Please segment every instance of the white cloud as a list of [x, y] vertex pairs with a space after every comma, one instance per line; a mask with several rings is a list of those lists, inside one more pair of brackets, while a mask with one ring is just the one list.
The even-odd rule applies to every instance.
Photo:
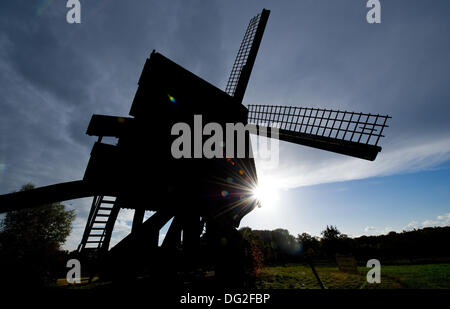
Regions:
[[447, 214], [442, 216], [438, 216], [437, 219], [439, 220], [443, 220], [447, 222], [450, 222], [450, 213]]
[[371, 226], [365, 226], [363, 235], [371, 236], [372, 235], [378, 235], [387, 234], [392, 231], [400, 232], [405, 231], [410, 231], [415, 229], [419, 229], [427, 227], [439, 227], [450, 226], [450, 213], [445, 214], [437, 216], [436, 219], [430, 219], [426, 220], [421, 223], [418, 221], [413, 221], [408, 224], [403, 228], [395, 229], [391, 227], [379, 228]]
[[113, 232], [111, 237], [110, 246], [111, 248], [119, 242], [131, 232], [131, 227], [134, 214], [134, 210], [130, 209], [121, 209], [115, 223]]
[[409, 223], [405, 228], [405, 230], [410, 230], [416, 228], [418, 225], [419, 227], [419, 222], [417, 221], [413, 221]]
[[86, 218], [79, 218], [77, 217], [73, 223], [72, 227], [72, 231], [68, 238], [66, 240], [65, 244], [63, 245], [63, 249], [66, 250], [71, 251], [75, 250], [78, 246], [81, 240], [86, 223]]
[[68, 238], [67, 237], [65, 244], [61, 247], [65, 250], [71, 251], [75, 250], [78, 246], [82, 238], [83, 233], [85, 228], [87, 217], [90, 210], [92, 199], [90, 198], [82, 198], [84, 199], [72, 200], [63, 202], [62, 204], [66, 205], [67, 209], [75, 209], [76, 216], [74, 221], [72, 225], [72, 231]]
[[158, 245], [161, 245], [165, 238], [166, 234], [162, 233], [160, 233], [158, 243]]
[[[379, 176], [385, 176], [402, 173], [415, 172], [432, 168], [450, 159], [450, 137], [434, 139], [430, 141], [426, 139], [422, 140], [393, 142], [386, 146], [374, 162], [336, 155], [317, 150], [312, 150], [305, 147], [296, 150], [290, 145], [281, 145], [280, 153], [286, 152], [281, 159], [278, 168], [269, 168], [260, 162], [256, 162], [258, 169], [258, 174], [275, 178], [281, 188], [287, 189], [305, 186], [362, 179]], [[299, 148], [302, 146], [292, 145]]]
[[[449, 226], [450, 224], [450, 213], [448, 213], [444, 215], [437, 216], [435, 220], [431, 219], [426, 220], [420, 224], [418, 223], [414, 225], [411, 226], [415, 228], [432, 227], [438, 227]], [[411, 224], [410, 222], [409, 226]]]
[[367, 226], [364, 230], [365, 233], [363, 235], [371, 236], [376, 235], [388, 234], [390, 232], [394, 230], [392, 227], [379, 228], [371, 226]]
[[376, 228], [371, 226], [367, 226], [364, 230], [366, 232], [371, 232], [376, 230]]

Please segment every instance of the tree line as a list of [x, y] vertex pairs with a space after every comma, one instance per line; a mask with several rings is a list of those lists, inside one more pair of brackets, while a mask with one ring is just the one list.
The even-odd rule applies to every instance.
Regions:
[[363, 236], [352, 238], [340, 232], [336, 226], [327, 226], [322, 232], [320, 237], [313, 236], [307, 233], [303, 233], [296, 236], [291, 235], [287, 229], [263, 230], [256, 230], [246, 227], [239, 230], [245, 240], [249, 243], [250, 253], [254, 258], [254, 265], [255, 269], [263, 265], [283, 264], [294, 262], [303, 262], [307, 259], [326, 262], [334, 262], [336, 254], [353, 255], [359, 263], [363, 264], [368, 260], [374, 258], [390, 263], [413, 263], [450, 261], [450, 247], [447, 242], [450, 237], [450, 227], [431, 227], [400, 232], [391, 232], [385, 235], [371, 236]]

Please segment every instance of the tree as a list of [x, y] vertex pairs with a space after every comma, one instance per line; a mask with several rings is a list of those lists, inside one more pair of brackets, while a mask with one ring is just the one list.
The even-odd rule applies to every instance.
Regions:
[[316, 255], [319, 251], [320, 242], [317, 238], [307, 233], [301, 233], [303, 234], [299, 234], [297, 238], [298, 242], [302, 245], [302, 252], [307, 254], [310, 255]]
[[247, 270], [250, 274], [251, 277], [255, 277], [259, 275], [261, 268], [262, 270], [264, 259], [264, 255], [262, 250], [264, 245], [261, 239], [258, 234], [251, 230], [251, 228], [245, 227], [239, 230], [245, 242], [244, 243], [246, 262], [246, 266]]
[[272, 231], [272, 238], [274, 242], [274, 248], [277, 254], [278, 259], [283, 265], [289, 260], [291, 260], [299, 255], [301, 250], [300, 245], [296, 238], [290, 234], [288, 230], [280, 228]]
[[322, 238], [324, 240], [331, 241], [336, 240], [340, 238], [341, 233], [337, 228], [337, 227], [332, 225], [328, 226], [328, 224], [325, 230], [321, 232]]
[[[3, 265], [9, 265], [10, 275], [13, 278], [18, 277], [19, 274], [28, 278], [32, 277], [34, 283], [46, 283], [51, 275], [54, 260], [60, 252], [61, 247], [64, 243], [71, 231], [71, 226], [75, 216], [74, 210], [66, 210], [64, 205], [60, 203], [54, 203], [37, 207], [8, 212], [0, 224], [0, 259]], [[27, 184], [22, 187], [21, 191], [29, 190], [35, 187], [31, 184]]]
[[351, 239], [348, 238], [346, 234], [342, 234], [337, 228], [336, 226], [328, 225], [324, 231], [320, 232], [322, 236], [321, 243], [326, 254], [330, 258], [334, 258], [335, 253], [348, 253], [351, 249]]

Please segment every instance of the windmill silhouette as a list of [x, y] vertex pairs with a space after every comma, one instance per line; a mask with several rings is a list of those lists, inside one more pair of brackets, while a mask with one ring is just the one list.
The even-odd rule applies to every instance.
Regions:
[[[231, 250], [238, 240], [236, 228], [243, 217], [259, 204], [252, 192], [257, 184], [257, 176], [249, 134], [259, 134], [276, 129], [277, 135], [270, 137], [289, 142], [373, 161], [381, 150], [379, 142], [389, 116], [305, 107], [255, 105], [244, 106], [242, 102], [270, 12], [265, 10], [251, 19], [241, 44], [224, 92], [153, 50], [145, 63], [128, 118], [93, 114], [86, 133], [91, 136], [97, 136], [83, 179], [0, 196], [0, 213], [65, 200], [93, 196], [92, 205], [77, 253], [81, 256], [101, 257], [103, 269], [121, 263], [124, 273], [135, 275], [155, 268], [155, 262], [150, 267], [148, 261], [172, 261], [177, 256], [192, 269], [201, 257], [201, 243], [205, 238], [216, 262], [216, 271], [225, 277], [235, 276], [236, 259]], [[249, 125], [245, 137], [247, 149], [244, 157], [206, 158], [197, 159], [187, 158], [175, 159], [171, 153], [171, 145], [174, 139], [171, 130], [174, 124], [183, 122], [193, 127], [194, 115], [201, 115], [204, 122], [224, 125], [228, 123]], [[135, 209], [131, 233], [110, 249], [110, 240], [120, 209]], [[163, 241], [159, 244], [160, 231], [169, 222], [170, 226]], [[103, 142], [104, 136], [117, 138], [116, 145]], [[145, 210], [155, 212], [144, 222]], [[234, 145], [222, 144], [224, 152]]]

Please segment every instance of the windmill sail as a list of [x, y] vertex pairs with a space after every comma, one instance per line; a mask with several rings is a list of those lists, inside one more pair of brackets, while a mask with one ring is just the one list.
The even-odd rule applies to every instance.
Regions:
[[266, 133], [268, 128], [277, 128], [279, 131], [278, 137], [280, 140], [321, 149], [372, 161], [374, 160], [382, 148], [378, 145], [381, 137], [384, 137], [383, 132], [384, 128], [388, 127], [387, 120], [392, 117], [385, 115], [360, 113], [326, 109], [285, 106], [253, 105], [249, 105], [248, 110], [248, 122], [251, 126], [251, 133], [259, 134], [263, 129]]
[[270, 12], [264, 8], [262, 12], [251, 19], [248, 26], [238, 52], [227, 84], [225, 92], [234, 97], [238, 102], [242, 102], [243, 97], [247, 86], [256, 57]]

